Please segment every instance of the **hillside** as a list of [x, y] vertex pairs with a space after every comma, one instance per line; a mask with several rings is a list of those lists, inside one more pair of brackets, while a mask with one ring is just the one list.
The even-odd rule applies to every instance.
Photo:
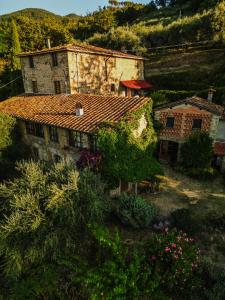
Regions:
[[[115, 3], [96, 11], [83, 17], [79, 17], [72, 13], [63, 17], [42, 9], [29, 8], [3, 16], [0, 26], [0, 56], [7, 59], [11, 56], [10, 52], [12, 48], [10, 17], [16, 21], [22, 51], [27, 51], [41, 49], [46, 46], [46, 37], [50, 37], [52, 46], [70, 43], [76, 40], [84, 41], [91, 44], [120, 50], [124, 46], [129, 53], [140, 54], [149, 59], [146, 68], [146, 76], [154, 85], [156, 89], [165, 90], [194, 92], [204, 94], [210, 85], [220, 90], [224, 88], [224, 59], [223, 55], [225, 35], [225, 23], [224, 19], [225, 5], [223, 0], [203, 1], [204, 6], [194, 7], [192, 4], [194, 0], [179, 0], [182, 5], [174, 4], [159, 9], [152, 3], [145, 5], [128, 2]], [[223, 102], [220, 91], [217, 99], [219, 103]], [[4, 83], [9, 76], [5, 76], [0, 82]]]
[[207, 97], [209, 87], [213, 87], [217, 90], [214, 96], [214, 101], [220, 104], [225, 104], [225, 59], [224, 53], [225, 51], [225, 47], [213, 45], [207, 48], [191, 47], [187, 49], [177, 49], [160, 52], [155, 52], [150, 55], [150, 59], [146, 63], [146, 78], [154, 85], [156, 90], [160, 90], [160, 93], [164, 94], [169, 100], [176, 100], [180, 98], [195, 94], [203, 97]]
[[[23, 16], [31, 18], [37, 20], [49, 18], [62, 18], [62, 16], [56, 14], [46, 10], [38, 8], [27, 8], [25, 9], [24, 9], [7, 14], [0, 16], [3, 18], [13, 18]], [[71, 14], [70, 14], [64, 17], [74, 18], [79, 16], [71, 12]]]
[[37, 8], [27, 8], [25, 9], [24, 9], [7, 14], [0, 16], [3, 18], [13, 18], [23, 16], [31, 18], [37, 20], [43, 19], [51, 17], [60, 17], [60, 16], [46, 10]]

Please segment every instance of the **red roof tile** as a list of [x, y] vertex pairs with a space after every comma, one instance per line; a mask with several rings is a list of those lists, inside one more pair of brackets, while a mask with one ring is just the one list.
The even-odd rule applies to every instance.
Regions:
[[164, 104], [161, 105], [155, 108], [154, 111], [162, 110], [163, 109], [169, 107], [174, 108], [172, 107], [177, 106], [181, 104], [189, 104], [200, 108], [209, 111], [218, 115], [222, 115], [224, 112], [225, 108], [222, 106], [214, 103], [199, 97], [195, 96], [192, 97], [177, 101]]
[[170, 108], [165, 108], [167, 109], [163, 110], [163, 112], [166, 111], [164, 112], [175, 113], [188, 114], [205, 115], [210, 115], [211, 113], [206, 110], [201, 109], [200, 111], [200, 109], [196, 107], [180, 108], [178, 107], [177, 109], [176, 107], [171, 110]]
[[214, 153], [219, 156], [225, 156], [225, 142], [216, 142], [214, 145]]
[[[84, 132], [91, 132], [98, 128], [101, 123], [105, 121], [118, 121], [127, 113], [135, 110], [141, 107], [150, 100], [147, 98], [110, 96], [78, 94], [68, 95], [62, 94], [60, 95], [47, 95], [17, 96], [0, 103], [0, 112], [8, 114], [21, 119], [52, 125], [59, 127], [71, 129]], [[77, 102], [83, 106], [84, 111], [84, 115], [77, 117], [75, 111]]]
[[32, 55], [38, 55], [47, 53], [51, 52], [55, 52], [68, 51], [84, 53], [97, 54], [106, 56], [110, 56], [135, 59], [141, 60], [145, 59], [142, 57], [130, 54], [119, 51], [103, 48], [85, 44], [72, 43], [74, 44], [71, 44], [60, 46], [50, 48], [46, 48], [42, 50], [35, 51], [29, 52], [25, 52], [18, 55], [20, 57]]

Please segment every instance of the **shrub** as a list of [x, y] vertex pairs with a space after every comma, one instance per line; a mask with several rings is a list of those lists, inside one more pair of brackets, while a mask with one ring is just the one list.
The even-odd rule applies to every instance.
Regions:
[[213, 152], [212, 139], [207, 132], [196, 131], [191, 134], [186, 140], [186, 141], [181, 148], [181, 157], [183, 166], [188, 169], [192, 168], [195, 169], [205, 169], [209, 167], [212, 161], [213, 156]]
[[155, 92], [151, 94], [151, 97], [153, 101], [153, 105], [156, 106], [167, 103], [168, 101], [168, 99], [167, 99], [165, 94], [159, 92]]
[[206, 214], [204, 222], [207, 227], [211, 226], [209, 227], [213, 228], [223, 230], [225, 229], [225, 213], [224, 209], [223, 209], [219, 207], [215, 207], [215, 209], [211, 210]]
[[147, 242], [146, 254], [149, 267], [152, 271], [152, 276], [156, 276], [161, 278], [161, 288], [174, 294], [174, 290], [176, 290], [176, 296], [183, 293], [188, 293], [198, 285], [198, 281], [195, 275], [200, 265], [199, 256], [199, 250], [195, 244], [193, 239], [188, 237], [185, 233], [175, 230], [167, 231], [161, 234], [155, 234], [150, 241]]
[[99, 152], [92, 152], [88, 150], [83, 150], [79, 159], [76, 164], [78, 169], [81, 170], [87, 168], [91, 169], [92, 170], [96, 170], [96, 172], [99, 168], [100, 163], [101, 159], [101, 156]]
[[18, 276], [23, 270], [32, 265], [42, 264], [46, 260], [51, 257], [52, 264], [60, 256], [66, 255], [69, 253], [72, 255], [77, 251], [81, 243], [84, 243], [87, 232], [87, 224], [95, 224], [102, 223], [108, 209], [108, 200], [104, 192], [105, 186], [99, 175], [95, 175], [89, 170], [85, 170], [79, 173], [74, 170], [73, 166], [68, 166], [63, 163], [57, 164], [49, 168], [45, 164], [30, 162], [18, 163], [18, 168], [20, 176], [12, 181], [0, 185], [0, 200], [9, 208], [3, 219], [0, 229], [0, 251], [4, 258], [4, 269], [7, 274]]
[[200, 224], [194, 219], [192, 214], [190, 210], [189, 209], [181, 208], [183, 209], [178, 209], [172, 212], [171, 215], [172, 221], [172, 225], [176, 227], [177, 229], [186, 231], [191, 234], [195, 233], [199, 230], [200, 226]]
[[225, 269], [223, 265], [222, 264], [218, 265], [212, 262], [211, 261], [211, 260], [207, 258], [203, 260], [202, 265], [202, 273], [200, 276], [202, 277], [203, 281], [201, 288], [194, 294], [194, 299], [205, 300], [218, 300], [225, 299]]
[[217, 174], [217, 173], [213, 168], [209, 167], [210, 168], [193, 168], [186, 170], [186, 174], [191, 177], [201, 180], [209, 180], [215, 178], [215, 177]]
[[0, 171], [0, 180], [5, 179], [9, 179], [15, 175], [16, 175], [15, 166], [15, 162], [30, 157], [30, 151], [29, 147], [21, 142], [21, 138], [17, 124], [16, 119], [10, 116], [4, 114], [0, 114]]
[[150, 225], [154, 219], [156, 215], [156, 209], [150, 204], [145, 201], [142, 197], [134, 195], [129, 195], [125, 193], [119, 197], [118, 201], [119, 201], [118, 205], [116, 209], [116, 214], [119, 218], [123, 224], [131, 226], [134, 228], [142, 228], [146, 227]]

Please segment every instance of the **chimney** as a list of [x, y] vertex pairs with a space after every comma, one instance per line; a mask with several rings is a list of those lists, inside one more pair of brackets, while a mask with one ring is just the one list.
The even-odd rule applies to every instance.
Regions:
[[51, 43], [50, 38], [48, 38], [46, 39], [47, 47], [48, 48], [50, 49], [51, 47]]
[[75, 108], [76, 112], [76, 116], [82, 116], [84, 114], [84, 110], [82, 104], [80, 103], [76, 103]]
[[214, 91], [215, 92], [217, 91], [211, 88], [208, 90], [208, 101], [211, 102], [212, 102], [213, 98]]

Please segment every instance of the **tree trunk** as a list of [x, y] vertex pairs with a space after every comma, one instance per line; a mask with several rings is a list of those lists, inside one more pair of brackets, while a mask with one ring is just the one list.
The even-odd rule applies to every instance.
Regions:
[[135, 182], [135, 195], [139, 194], [138, 193], [138, 184], [139, 183]]

